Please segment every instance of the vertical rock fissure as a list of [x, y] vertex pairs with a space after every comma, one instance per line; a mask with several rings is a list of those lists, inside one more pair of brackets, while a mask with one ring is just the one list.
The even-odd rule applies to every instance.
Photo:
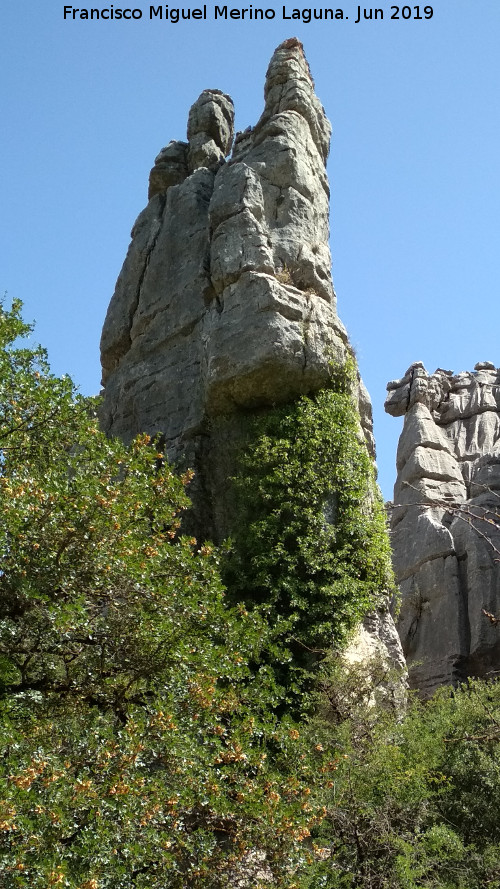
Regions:
[[160, 202], [159, 225], [151, 243], [147, 250], [144, 260], [144, 265], [137, 284], [136, 298], [131, 307], [129, 316], [130, 330], [132, 330], [134, 320], [141, 298], [141, 294], [144, 282], [152, 256], [160, 235], [163, 222], [167, 196], [166, 193], [159, 195], [158, 199]]

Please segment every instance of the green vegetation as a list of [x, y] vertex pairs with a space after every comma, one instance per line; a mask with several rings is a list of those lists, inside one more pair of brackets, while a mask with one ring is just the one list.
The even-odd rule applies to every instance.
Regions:
[[[316, 734], [323, 749], [325, 779], [322, 798], [328, 812], [314, 839], [318, 847], [327, 850], [328, 857], [319, 863], [317, 856], [301, 886], [329, 889], [360, 887], [367, 889], [479, 889], [500, 887], [500, 683], [472, 681], [455, 691], [443, 688], [426, 705], [412, 700], [404, 720], [380, 709], [367, 710], [365, 700], [359, 693], [361, 679], [355, 672], [342, 678], [337, 676], [330, 688], [331, 707], [323, 710], [323, 723], [316, 719]], [[350, 715], [339, 722], [338, 716], [342, 709]]]
[[182, 535], [181, 517], [188, 504], [189, 473], [177, 479], [146, 435], [126, 447], [101, 435], [94, 400], [79, 397], [70, 379], [51, 376], [43, 350], [22, 345], [29, 331], [16, 304], [0, 311], [0, 882], [5, 889], [233, 889], [246, 874], [249, 889], [272, 885], [278, 889], [438, 889], [500, 888], [500, 684], [472, 683], [455, 693], [444, 690], [428, 705], [412, 703], [404, 720], [385, 706], [367, 706], [367, 687], [381, 679], [346, 667], [326, 651], [333, 637], [340, 648], [363, 612], [392, 583], [382, 514], [352, 402], [352, 367], [333, 374], [331, 389], [256, 419], [234, 488], [244, 535], [235, 536], [231, 554]]
[[350, 358], [342, 368], [333, 368], [330, 387], [293, 403], [267, 411], [250, 421], [246, 446], [233, 487], [237, 506], [235, 528], [244, 528], [244, 533], [235, 532], [232, 550], [224, 565], [223, 577], [233, 599], [247, 603], [265, 603], [271, 623], [284, 626], [284, 637], [293, 659], [277, 675], [293, 697], [302, 699], [311, 674], [333, 643], [339, 650], [367, 611], [395, 588], [383, 504], [375, 482], [373, 465], [361, 433], [355, 397], [356, 367]]
[[176, 478], [144, 435], [127, 448], [99, 433], [93, 402], [78, 397], [70, 380], [51, 377], [43, 351], [17, 347], [15, 339], [29, 332], [16, 306], [0, 314], [0, 486], [2, 493], [0, 600], [0, 688], [2, 765], [0, 783], [0, 884], [7, 889], [157, 887], [216, 886], [253, 847], [265, 853], [279, 885], [289, 857], [296, 858], [303, 838], [317, 822], [316, 809], [305, 804], [309, 794], [308, 763], [295, 772], [300, 734], [291, 720], [275, 718], [278, 692], [270, 669], [250, 671], [249, 663], [258, 663], [262, 648], [275, 646], [271, 632], [258, 613], [226, 606], [214, 551], [178, 534], [180, 517], [188, 502], [184, 489], [190, 477]]

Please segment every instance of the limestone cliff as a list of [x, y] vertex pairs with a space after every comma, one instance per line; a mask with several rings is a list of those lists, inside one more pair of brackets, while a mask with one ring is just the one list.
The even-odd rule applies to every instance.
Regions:
[[413, 364], [402, 379], [389, 383], [385, 409], [393, 416], [405, 416], [397, 454], [397, 475], [392, 516], [392, 540], [396, 575], [401, 587], [402, 601], [399, 630], [409, 665], [412, 684], [428, 695], [440, 684], [457, 682], [469, 676], [486, 676], [500, 668], [500, 631], [484, 612], [500, 613], [500, 535], [498, 527], [500, 484], [500, 370], [487, 362], [476, 364], [474, 372], [456, 374], [440, 369], [430, 376], [421, 363]]
[[[142, 431], [161, 436], [168, 458], [180, 467], [193, 466], [196, 476], [189, 491], [195, 504], [192, 519], [194, 533], [220, 541], [231, 530], [228, 479], [233, 471], [234, 442], [241, 436], [241, 418], [320, 390], [330, 381], [332, 363], [343, 364], [349, 349], [346, 332], [337, 315], [329, 246], [329, 187], [326, 170], [331, 128], [319, 101], [300, 42], [293, 38], [280, 45], [271, 59], [265, 82], [265, 108], [257, 125], [233, 137], [234, 110], [231, 98], [217, 90], [205, 90], [189, 111], [187, 142], [170, 142], [159, 154], [150, 175], [148, 204], [133, 226], [131, 244], [107, 313], [101, 340], [104, 394], [102, 421], [105, 430], [126, 439]], [[361, 381], [357, 382], [360, 419], [368, 447], [373, 455], [370, 402]], [[391, 619], [383, 610], [375, 622], [395, 646], [390, 659], [403, 663]]]

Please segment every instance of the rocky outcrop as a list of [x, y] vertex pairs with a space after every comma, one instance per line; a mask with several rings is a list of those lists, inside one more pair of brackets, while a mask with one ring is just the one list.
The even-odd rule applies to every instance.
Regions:
[[367, 616], [353, 637], [343, 654], [342, 660], [347, 670], [361, 668], [368, 686], [366, 692], [363, 696], [365, 706], [369, 707], [378, 704], [388, 706], [399, 712], [404, 712], [407, 703], [408, 691], [406, 662], [394, 621], [386, 602], [386, 607], [381, 607]]
[[224, 161], [232, 146], [234, 112], [231, 98], [216, 90], [205, 90], [188, 113], [188, 142], [171, 142], [159, 154], [150, 175], [149, 202], [133, 227], [131, 244], [106, 316], [101, 343], [105, 403], [102, 424], [112, 433], [128, 438], [140, 430], [155, 433], [161, 429], [170, 456], [194, 462], [197, 438], [207, 430], [207, 418], [236, 410], [274, 404], [320, 387], [327, 380], [329, 359], [342, 359], [347, 339], [337, 315], [330, 271], [329, 230], [329, 190], [325, 167], [331, 129], [315, 91], [299, 41], [291, 40], [279, 46], [270, 63], [265, 86], [265, 109], [256, 127], [237, 135], [230, 159]]
[[[270, 63], [265, 84], [265, 108], [258, 124], [233, 138], [234, 109], [231, 98], [217, 90], [205, 90], [188, 113], [188, 142], [170, 142], [159, 154], [150, 175], [149, 203], [134, 225], [131, 244], [106, 316], [101, 343], [104, 392], [103, 427], [126, 440], [140, 431], [162, 434], [170, 460], [196, 467], [198, 489], [210, 487], [222, 454], [211, 461], [216, 417], [284, 402], [321, 387], [329, 376], [329, 361], [343, 361], [348, 338], [337, 314], [330, 269], [329, 232], [329, 189], [325, 166], [331, 129], [319, 100], [299, 41], [292, 39], [279, 46]], [[371, 410], [367, 394], [360, 383], [360, 403], [366, 434], [371, 443]], [[204, 527], [211, 536], [219, 537], [223, 531], [205, 507]], [[212, 495], [198, 491], [198, 507]], [[203, 478], [206, 463], [211, 463], [210, 480]]]
[[392, 513], [392, 543], [396, 576], [401, 588], [402, 604], [398, 628], [409, 666], [412, 684], [428, 696], [439, 684], [459, 682], [469, 676], [487, 676], [500, 668], [500, 630], [488, 616], [500, 614], [500, 413], [500, 370], [487, 362], [476, 364], [474, 371], [457, 374], [440, 369], [430, 376], [421, 363], [413, 364], [402, 379], [389, 383], [385, 410], [394, 417], [404, 415], [404, 425], [397, 451], [397, 476]]
[[[132, 229], [132, 241], [104, 322], [101, 345], [104, 393], [102, 424], [107, 432], [128, 440], [140, 431], [160, 436], [170, 460], [179, 466], [196, 469], [190, 492], [194, 502], [194, 532], [219, 541], [227, 534], [230, 505], [225, 499], [235, 441], [240, 434], [240, 418], [320, 389], [330, 379], [332, 362], [343, 363], [349, 348], [346, 332], [337, 315], [329, 246], [329, 189], [326, 167], [331, 128], [316, 94], [300, 41], [291, 38], [280, 45], [270, 61], [265, 86], [265, 107], [258, 124], [233, 138], [234, 109], [230, 97], [216, 90], [205, 90], [190, 110], [186, 142], [170, 142], [159, 154], [150, 175], [149, 202]], [[359, 393], [360, 419], [369, 448], [373, 451], [370, 400], [360, 380]]]

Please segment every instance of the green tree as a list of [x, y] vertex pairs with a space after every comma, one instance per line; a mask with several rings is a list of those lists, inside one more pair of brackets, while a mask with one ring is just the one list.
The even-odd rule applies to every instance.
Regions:
[[[95, 400], [79, 397], [70, 379], [51, 375], [44, 350], [22, 345], [29, 332], [17, 303], [0, 309], [0, 882], [5, 889], [224, 889], [246, 878], [252, 889], [268, 885], [286, 889], [500, 889], [500, 683], [472, 682], [458, 690], [443, 689], [428, 703], [413, 702], [405, 715], [366, 702], [386, 671], [375, 664], [368, 674], [345, 667], [331, 655], [315, 665], [315, 698], [304, 678], [306, 649], [345, 635], [381, 587], [391, 583], [381, 511], [366, 509], [372, 484], [348, 388], [335, 388], [268, 417], [238, 482], [249, 497], [241, 503], [252, 515], [246, 539], [237, 541], [231, 557], [181, 533], [191, 472], [177, 478], [147, 435], [139, 436], [128, 448], [98, 431]], [[291, 719], [306, 688], [310, 719], [299, 725]], [[228, 597], [220, 578], [221, 561], [233, 589]], [[317, 474], [334, 456], [338, 466]], [[266, 607], [248, 607], [261, 597]]]
[[57, 885], [74, 889], [118, 889], [223, 886], [241, 867], [250, 868], [258, 849], [278, 886], [288, 886], [304, 840], [323, 815], [310, 801], [310, 767], [298, 728], [288, 719], [275, 717], [280, 692], [271, 670], [261, 663], [262, 649], [284, 658], [260, 612], [226, 604], [215, 549], [180, 534], [180, 519], [189, 502], [185, 490], [192, 474], [177, 479], [147, 436], [139, 436], [129, 448], [99, 432], [94, 401], [78, 396], [70, 379], [51, 375], [43, 349], [24, 346], [21, 339], [30, 333], [17, 304], [0, 310], [0, 686], [1, 734], [0, 883], [7, 889], [45, 889]]
[[404, 719], [386, 708], [366, 707], [366, 683], [358, 671], [344, 671], [330, 679], [328, 694], [310, 727], [322, 746], [323, 800], [328, 812], [314, 838], [316, 846], [325, 850], [323, 861], [316, 859], [304, 874], [301, 886], [319, 889], [459, 889], [483, 889], [500, 886], [500, 683], [473, 680], [458, 689], [442, 688], [429, 702], [411, 701]]

